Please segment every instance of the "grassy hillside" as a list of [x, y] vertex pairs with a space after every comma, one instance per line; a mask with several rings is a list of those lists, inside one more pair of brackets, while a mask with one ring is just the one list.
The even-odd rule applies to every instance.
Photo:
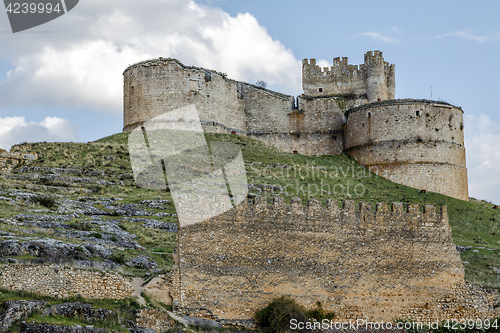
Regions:
[[[500, 211], [493, 209], [493, 203], [472, 199], [467, 202], [434, 193], [423, 194], [418, 190], [388, 181], [370, 172], [347, 155], [327, 156], [307, 156], [285, 153], [248, 138], [221, 134], [206, 134], [207, 142], [220, 141], [236, 143], [241, 147], [246, 166], [250, 195], [283, 196], [287, 201], [294, 196], [302, 196], [304, 204], [311, 198], [363, 201], [370, 202], [401, 202], [405, 203], [447, 205], [452, 229], [452, 236], [455, 244], [471, 248], [461, 253], [466, 271], [466, 280], [480, 284], [496, 287], [496, 275], [490, 267], [500, 267]], [[70, 195], [76, 199], [86, 196], [119, 198], [121, 203], [137, 203], [144, 200], [169, 200], [161, 211], [174, 214], [175, 210], [169, 193], [164, 191], [146, 190], [136, 187], [132, 176], [127, 147], [128, 137], [126, 133], [121, 133], [90, 143], [40, 143], [26, 144], [16, 149], [37, 152], [40, 158], [29, 167], [43, 167], [36, 182], [30, 177], [31, 182], [47, 185], [43, 193], [50, 195], [52, 190], [56, 193], [59, 188], [74, 189]], [[153, 257], [159, 253], [167, 253], [172, 251], [174, 244], [171, 236], [166, 237], [161, 231], [155, 230], [138, 231], [133, 222], [122, 222], [121, 226], [125, 230], [136, 233], [138, 242], [145, 247]], [[52, 168], [80, 168], [88, 173], [94, 171], [103, 172], [100, 179], [110, 182], [117, 182], [113, 186], [90, 183], [69, 183], [59, 180], [52, 180], [42, 172]], [[0, 177], [0, 185], [5, 188], [26, 188], [27, 182], [21, 178], [10, 178]], [[6, 212], [5, 203], [0, 202], [0, 210], [4, 206], [1, 217], [11, 217], [19, 212]], [[162, 217], [158, 219], [167, 222], [175, 222], [175, 217]], [[168, 260], [156, 257], [157, 261], [163, 262], [166, 268]], [[136, 254], [130, 249], [125, 255], [130, 256]], [[81, 193], [78, 189], [86, 191]]]

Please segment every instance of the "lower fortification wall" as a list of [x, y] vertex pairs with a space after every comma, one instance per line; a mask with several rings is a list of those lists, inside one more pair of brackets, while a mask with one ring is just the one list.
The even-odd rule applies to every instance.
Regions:
[[98, 299], [120, 299], [132, 296], [134, 291], [132, 287], [121, 275], [114, 273], [101, 272], [78, 269], [56, 265], [8, 265], [1, 268], [0, 273], [0, 288], [11, 290], [23, 290], [32, 293], [54, 297], [65, 298], [79, 295], [85, 298]]
[[275, 298], [287, 294], [311, 309], [319, 300], [325, 309], [336, 312], [337, 319], [364, 318], [376, 320], [465, 318], [488, 317], [488, 306], [478, 302], [464, 284], [464, 270], [458, 253], [451, 239], [446, 206], [439, 212], [432, 206], [422, 207], [395, 203], [391, 206], [381, 203], [374, 208], [364, 202], [358, 207], [351, 201], [345, 201], [339, 208], [337, 201], [329, 200], [324, 207], [320, 201], [313, 200], [304, 208], [299, 198], [292, 199], [291, 205], [285, 205], [282, 198], [276, 198], [271, 206], [263, 198], [256, 198], [254, 203], [245, 203], [211, 220], [181, 228], [179, 232], [179, 268], [173, 276], [172, 294], [175, 308], [184, 313], [221, 319], [251, 319], [256, 309], [262, 308]]

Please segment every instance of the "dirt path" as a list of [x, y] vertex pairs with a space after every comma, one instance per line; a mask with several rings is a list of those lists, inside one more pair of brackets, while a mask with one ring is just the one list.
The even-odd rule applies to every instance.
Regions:
[[137, 296], [138, 298], [138, 302], [142, 305], [146, 305], [146, 303], [145, 299], [141, 295], [143, 288], [142, 286], [144, 282], [144, 279], [137, 277], [136, 277], [132, 279], [132, 286], [134, 289], [134, 291], [133, 296]]

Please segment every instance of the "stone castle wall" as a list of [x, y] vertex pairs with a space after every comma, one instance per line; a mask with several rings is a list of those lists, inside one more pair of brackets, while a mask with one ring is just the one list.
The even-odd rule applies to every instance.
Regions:
[[398, 183], [419, 189], [423, 189], [443, 194], [464, 200], [468, 200], [468, 188], [463, 129], [463, 111], [459, 108], [443, 103], [419, 100], [397, 100], [365, 105], [351, 110], [347, 115], [348, 119], [345, 128], [345, 150], [352, 157], [378, 175]]
[[85, 298], [96, 299], [120, 299], [132, 296], [134, 291], [131, 285], [120, 275], [116, 273], [109, 273], [93, 271], [55, 265], [8, 265], [0, 268], [0, 288], [11, 290], [23, 290], [32, 293], [54, 297], [65, 298], [80, 295]]
[[308, 155], [340, 154], [346, 152], [360, 163], [384, 178], [415, 188], [428, 190], [468, 201], [467, 171], [465, 164], [465, 154], [462, 115], [462, 110], [445, 103], [417, 100], [392, 100], [395, 96], [395, 66], [385, 62], [380, 51], [365, 53], [364, 65], [348, 65], [348, 58], [335, 58], [331, 68], [320, 69], [313, 60], [303, 60], [303, 87], [305, 93], [297, 98], [226, 78], [225, 74], [201, 68], [184, 66], [178, 60], [162, 58], [135, 64], [124, 71], [124, 131], [129, 131], [156, 117], [173, 110], [194, 104], [199, 114], [203, 129], [208, 132], [235, 134], [248, 136], [284, 151]]
[[291, 205], [285, 204], [282, 198], [276, 198], [271, 206], [264, 198], [256, 198], [254, 203], [243, 203], [232, 210], [202, 223], [183, 227], [179, 230], [178, 257], [179, 270], [173, 276], [172, 294], [175, 310], [189, 314], [224, 319], [251, 319], [255, 310], [262, 308], [275, 298], [287, 294], [308, 308], [314, 307], [316, 301], [321, 301], [324, 308], [337, 314], [336, 319], [363, 318], [376, 320], [468, 318], [487, 317], [488, 307], [472, 306], [475, 297], [466, 289], [463, 278], [464, 270], [457, 250], [451, 239], [446, 206], [439, 213], [434, 206], [426, 206], [378, 203], [375, 210], [370, 204], [363, 203], [358, 207], [351, 201], [346, 201], [339, 207], [337, 201], [329, 200], [324, 208], [319, 200], [312, 200], [305, 208], [299, 198], [293, 198]]
[[254, 138], [285, 151], [311, 155], [328, 154], [340, 154], [343, 150], [343, 112], [349, 108], [365, 104], [367, 100], [365, 96], [351, 98], [320, 96], [315, 97], [305, 96], [295, 98], [249, 84], [228, 79], [221, 73], [201, 68], [185, 66], [175, 59], [160, 59], [132, 65], [124, 73], [124, 131], [130, 131], [140, 126], [145, 122], [170, 111], [193, 104], [196, 106], [204, 131], [211, 132], [244, 135]]
[[304, 59], [302, 71], [303, 81], [303, 89], [306, 95], [312, 96], [333, 95], [366, 95], [369, 102], [381, 101], [395, 98], [395, 66], [384, 61], [382, 52], [378, 51], [365, 53], [364, 64], [360, 65], [349, 65], [347, 57], [333, 59], [333, 65], [330, 67], [320, 68], [316, 63], [316, 59]]

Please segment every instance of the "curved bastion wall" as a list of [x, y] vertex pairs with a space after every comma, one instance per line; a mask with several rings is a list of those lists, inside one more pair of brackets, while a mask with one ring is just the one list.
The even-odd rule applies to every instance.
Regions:
[[394, 100], [369, 104], [350, 110], [347, 115], [347, 121], [345, 127], [345, 150], [352, 157], [375, 173], [392, 181], [415, 188], [439, 193], [464, 200], [469, 200], [463, 129], [463, 111], [459, 108], [446, 103], [422, 100]]

